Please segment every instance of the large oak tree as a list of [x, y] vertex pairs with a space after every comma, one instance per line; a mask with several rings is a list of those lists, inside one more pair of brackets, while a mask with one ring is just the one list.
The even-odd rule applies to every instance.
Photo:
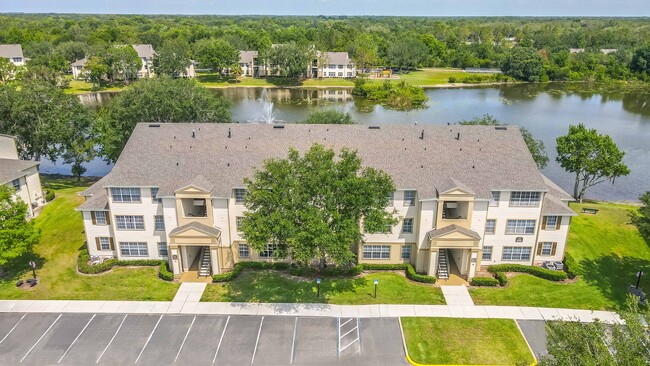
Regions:
[[252, 248], [259, 251], [265, 250], [268, 244], [275, 244], [274, 256], [281, 258], [290, 257], [300, 264], [309, 264], [318, 259], [321, 268], [330, 262], [340, 265], [350, 264], [354, 257], [352, 249], [363, 239], [362, 228], [367, 232], [385, 232], [388, 226], [397, 223], [393, 212], [387, 211], [389, 194], [396, 189], [390, 176], [383, 171], [368, 167], [362, 167], [362, 161], [355, 151], [343, 149], [337, 154], [331, 149], [315, 144], [303, 155], [291, 148], [287, 158], [267, 160], [261, 169], [257, 170], [251, 179], [246, 179], [245, 212], [241, 227], [245, 239]]

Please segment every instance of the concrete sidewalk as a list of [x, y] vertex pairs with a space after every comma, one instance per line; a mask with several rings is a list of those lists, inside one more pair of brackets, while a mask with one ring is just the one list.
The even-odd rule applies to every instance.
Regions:
[[475, 305], [465, 285], [449, 286], [440, 286], [447, 305], [452, 306], [473, 306]]
[[0, 312], [30, 313], [112, 313], [147, 314], [177, 314], [262, 315], [328, 317], [349, 317], [372, 318], [397, 317], [433, 317], [456, 318], [494, 318], [524, 320], [563, 320], [589, 322], [599, 319], [606, 323], [621, 323], [620, 317], [615, 312], [552, 308], [500, 306], [424, 305], [339, 305], [315, 304], [257, 303], [195, 302], [191, 301], [177, 302], [114, 301], [57, 300], [0, 300]]

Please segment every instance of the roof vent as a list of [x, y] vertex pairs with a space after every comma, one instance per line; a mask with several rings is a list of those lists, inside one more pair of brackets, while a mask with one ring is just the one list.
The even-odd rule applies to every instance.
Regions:
[[507, 126], [495, 126], [495, 130], [507, 130]]
[[378, 129], [376, 130], [380, 129], [380, 126], [369, 126], [369, 129]]
[[160, 127], [160, 124], [149, 124], [148, 127], [152, 128], [156, 127], [154, 128]]
[[228, 128], [228, 133], [227, 137], [230, 138], [231, 138], [232, 135], [231, 130], [232, 129]]
[[420, 139], [422, 139], [423, 141], [424, 137], [424, 130], [422, 130], [420, 135]]
[[274, 125], [273, 128], [276, 129], [284, 129], [284, 125]]
[[191, 133], [192, 138], [196, 138], [196, 134], [195, 130], [192, 130], [192, 135]]
[[455, 138], [457, 140], [461, 139], [460, 138], [460, 132], [458, 132]]

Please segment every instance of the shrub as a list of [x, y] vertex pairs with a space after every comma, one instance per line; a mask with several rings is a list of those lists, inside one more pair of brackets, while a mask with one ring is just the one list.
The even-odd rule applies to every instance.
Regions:
[[44, 189], [44, 197], [46, 202], [50, 202], [54, 200], [55, 198], [55, 193], [53, 189], [51, 189], [47, 188], [49, 189]]
[[505, 273], [503, 272], [496, 272], [495, 275], [495, 277], [498, 281], [501, 286], [505, 286], [507, 284], [508, 280], [508, 279]]
[[386, 270], [406, 270], [409, 265], [410, 264], [403, 263], [405, 264], [362, 264], [363, 268], [363, 270], [379, 270], [377, 271]]
[[161, 261], [160, 264], [158, 276], [162, 279], [166, 281], [172, 281], [174, 277], [172, 272], [169, 270], [168, 263], [167, 261]]
[[568, 278], [574, 279], [577, 275], [578, 265], [574, 258], [568, 253], [566, 253], [564, 262], [565, 266], [565, 270], [567, 274]]
[[497, 265], [493, 265], [488, 267], [488, 271], [492, 273], [501, 272], [516, 272], [527, 273], [537, 277], [553, 281], [561, 281], [567, 279], [567, 273], [563, 271], [558, 271], [546, 269], [541, 267], [517, 264], [501, 264]]
[[474, 286], [488, 286], [493, 287], [499, 285], [499, 281], [495, 278], [491, 277], [474, 277], [471, 281], [471, 285]]
[[[166, 261], [150, 259], [142, 260], [119, 260], [115, 258], [112, 258], [98, 264], [94, 265], [89, 264], [90, 256], [87, 249], [82, 249], [78, 257], [78, 271], [85, 274], [96, 274], [108, 271], [115, 266], [162, 266], [164, 263], [166, 267]], [[173, 273], [172, 278], [173, 280]]]
[[453, 77], [449, 77], [448, 82], [451, 83], [455, 83], [457, 82], [457, 78], [452, 76]]
[[417, 282], [428, 283], [435, 283], [436, 281], [436, 277], [434, 276], [425, 275], [416, 273], [415, 269], [412, 265], [408, 264], [406, 268], [406, 277], [412, 280]]

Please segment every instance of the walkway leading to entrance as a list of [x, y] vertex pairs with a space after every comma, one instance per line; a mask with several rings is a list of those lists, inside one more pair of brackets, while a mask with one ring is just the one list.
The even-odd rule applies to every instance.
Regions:
[[466, 286], [462, 285], [457, 286], [441, 286], [442, 291], [446, 302], [448, 306], [474, 306], [473, 301], [468, 291]]
[[181, 284], [174, 298], [170, 307], [176, 308], [180, 310], [186, 303], [196, 303], [200, 302], [200, 300], [206, 287], [207, 287], [207, 283], [198, 283], [188, 282]]

